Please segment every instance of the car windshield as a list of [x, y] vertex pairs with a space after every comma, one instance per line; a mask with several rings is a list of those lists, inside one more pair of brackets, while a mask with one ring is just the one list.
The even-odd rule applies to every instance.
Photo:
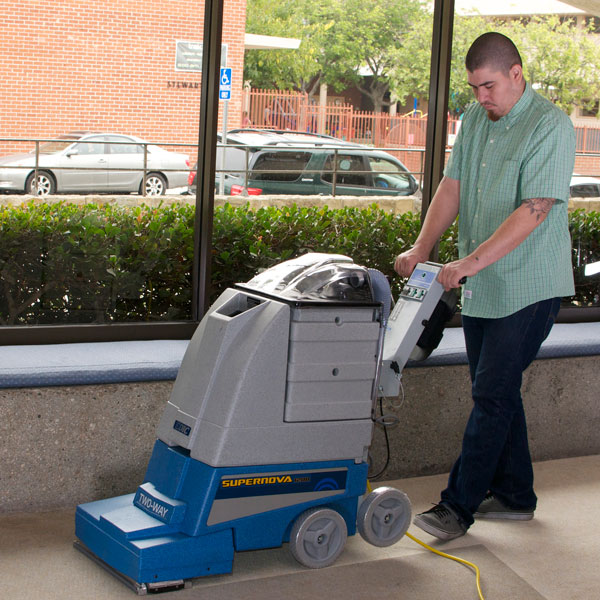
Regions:
[[[61, 138], [61, 139], [48, 142], [40, 145], [39, 152], [45, 154], [50, 154], [62, 151], [72, 144], [77, 138]], [[35, 149], [30, 152], [35, 153]]]

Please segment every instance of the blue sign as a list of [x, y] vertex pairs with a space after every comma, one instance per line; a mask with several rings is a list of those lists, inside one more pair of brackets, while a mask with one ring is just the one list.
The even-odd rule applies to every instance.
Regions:
[[173, 429], [174, 429], [179, 432], [188, 437], [191, 431], [191, 427], [185, 424], [178, 420], [175, 420], [173, 427]]
[[229, 100], [231, 97], [231, 88], [232, 72], [231, 68], [220, 68], [219, 100]]

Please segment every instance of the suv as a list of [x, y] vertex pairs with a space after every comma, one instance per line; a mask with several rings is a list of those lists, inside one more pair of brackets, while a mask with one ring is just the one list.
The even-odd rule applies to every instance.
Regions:
[[600, 198], [600, 179], [592, 177], [582, 176], [574, 173], [570, 183], [570, 197], [575, 198]]
[[[292, 194], [305, 195], [333, 195], [335, 186], [335, 195], [363, 195], [408, 196], [418, 192], [420, 185], [401, 162], [390, 154], [328, 136], [301, 132], [248, 129], [236, 129], [227, 133], [227, 146], [217, 148], [216, 165], [217, 173], [215, 187], [219, 192], [222, 175], [224, 193], [228, 195]], [[195, 171], [191, 171], [188, 181], [190, 193], [195, 193]], [[246, 164], [248, 172], [246, 181]]]

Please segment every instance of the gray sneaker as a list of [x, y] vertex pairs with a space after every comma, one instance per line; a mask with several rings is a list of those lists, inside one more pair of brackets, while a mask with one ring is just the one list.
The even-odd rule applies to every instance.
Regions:
[[491, 519], [514, 520], [520, 520], [524, 521], [533, 519], [534, 513], [534, 509], [512, 509], [508, 507], [503, 503], [494, 495], [490, 493], [486, 497], [482, 502], [473, 516], [478, 519]]
[[461, 536], [465, 534], [467, 529], [450, 508], [442, 504], [437, 504], [432, 509], [416, 515], [413, 521], [414, 524], [430, 534], [442, 540], [450, 540]]

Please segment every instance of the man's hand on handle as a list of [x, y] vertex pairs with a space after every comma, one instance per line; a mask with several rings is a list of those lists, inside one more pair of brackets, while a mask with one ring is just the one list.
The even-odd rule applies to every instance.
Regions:
[[[467, 278], [476, 274], [479, 270], [476, 261], [473, 257], [467, 257], [444, 265], [438, 275], [438, 280], [445, 289], [447, 291], [453, 288], [458, 288], [466, 282]], [[428, 256], [425, 256], [415, 248], [411, 249], [397, 256], [394, 265], [394, 269], [401, 277], [409, 277], [418, 263], [427, 261]]]
[[428, 255], [419, 251], [414, 247], [409, 250], [397, 256], [394, 265], [394, 270], [402, 277], [409, 277], [412, 273], [418, 263], [426, 262], [428, 259]]

